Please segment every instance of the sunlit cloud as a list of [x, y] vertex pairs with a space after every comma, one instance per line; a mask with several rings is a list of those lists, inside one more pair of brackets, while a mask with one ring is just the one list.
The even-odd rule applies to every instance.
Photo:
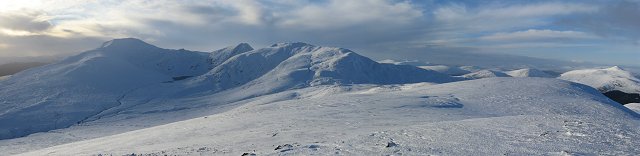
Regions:
[[502, 32], [480, 37], [479, 39], [483, 40], [498, 41], [525, 41], [540, 40], [563, 39], [594, 39], [598, 36], [589, 34], [583, 32], [573, 31], [557, 31], [545, 29], [546, 30], [528, 29], [530, 30], [511, 32], [506, 33]]
[[[65, 55], [93, 48], [77, 40], [88, 39], [97, 43], [114, 38], [136, 37], [165, 48], [185, 48], [195, 50], [208, 51], [240, 42], [248, 42], [258, 46], [265, 46], [277, 42], [301, 41], [321, 45], [345, 47], [358, 51], [371, 57], [397, 55], [418, 50], [441, 50], [445, 52], [457, 50], [482, 51], [489, 49], [506, 53], [536, 46], [551, 47], [560, 47], [564, 50], [594, 45], [604, 49], [613, 42], [618, 47], [627, 47], [639, 44], [640, 26], [635, 19], [639, 9], [637, 1], [618, 1], [609, 3], [573, 1], [569, 2], [547, 1], [482, 1], [471, 4], [467, 2], [400, 0], [268, 0], [206, 0], [160, 1], [133, 0], [127, 1], [95, 0], [34, 0], [30, 1], [0, 1], [0, 39], [11, 48], [5, 48], [0, 51], [0, 57], [9, 57], [25, 55], [49, 55], [58, 54]], [[42, 46], [55, 39], [68, 45], [50, 49]], [[628, 53], [631, 48], [621, 49]], [[530, 53], [517, 53], [525, 56]], [[26, 44], [30, 42], [39, 44]]]

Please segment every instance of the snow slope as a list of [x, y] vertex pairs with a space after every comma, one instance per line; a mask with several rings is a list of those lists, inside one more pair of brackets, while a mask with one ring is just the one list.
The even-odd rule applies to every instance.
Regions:
[[635, 145], [640, 144], [639, 115], [605, 97], [596, 90], [584, 85], [554, 79], [532, 78], [494, 78], [439, 84], [424, 84], [369, 86], [363, 85], [341, 86], [317, 86], [258, 97], [237, 108], [221, 113], [105, 137], [62, 145], [22, 154], [27, 155], [90, 155], [105, 154], [121, 155], [125, 154], [178, 155], [241, 155], [246, 152], [261, 155], [557, 155], [637, 155], [640, 151]]
[[587, 69], [570, 71], [562, 74], [559, 78], [565, 80], [585, 84], [594, 87], [602, 92], [606, 92], [616, 90], [628, 93], [640, 93], [640, 79], [639, 79], [629, 72], [622, 69], [617, 66], [601, 69]]
[[113, 40], [105, 43], [100, 48], [67, 58], [59, 62], [27, 70], [13, 75], [11, 79], [0, 82], [0, 113], [0, 139], [17, 137], [32, 133], [65, 127], [81, 122], [91, 116], [99, 113], [104, 110], [122, 104], [119, 100], [127, 93], [144, 86], [173, 80], [178, 77], [198, 75], [209, 70], [208, 53], [162, 49], [135, 39], [128, 38]]
[[482, 70], [463, 75], [461, 76], [468, 79], [480, 79], [484, 78], [501, 77], [510, 77], [510, 76], [502, 72], [493, 70]]
[[547, 78], [551, 78], [555, 77], [551, 75], [539, 70], [530, 68], [523, 68], [525, 69], [520, 69], [506, 72], [506, 74], [510, 75], [512, 77], [541, 77]]
[[640, 113], [640, 103], [628, 103], [630, 104], [625, 104], [624, 106], [631, 110], [635, 111], [636, 113]]
[[0, 139], [14, 138], [33, 133], [68, 127], [72, 125], [98, 120], [105, 117], [140, 113], [145, 115], [198, 107], [202, 105], [187, 106], [167, 102], [182, 98], [204, 96], [220, 93], [230, 95], [217, 104], [223, 104], [291, 89], [320, 85], [373, 84], [395, 84], [425, 82], [440, 83], [461, 80], [437, 72], [404, 65], [381, 64], [346, 49], [314, 46], [304, 43], [282, 43], [255, 50], [247, 44], [241, 44], [208, 53], [180, 50], [161, 49], [137, 39], [128, 38], [113, 40], [105, 43], [99, 48], [66, 59], [62, 61], [16, 74], [12, 79], [0, 82], [0, 103]]

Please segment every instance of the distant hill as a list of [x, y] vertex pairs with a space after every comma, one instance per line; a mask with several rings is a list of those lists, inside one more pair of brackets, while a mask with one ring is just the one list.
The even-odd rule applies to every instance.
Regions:
[[4, 76], [11, 75], [16, 73], [27, 69], [44, 65], [49, 63], [41, 62], [23, 62], [19, 63], [15, 63], [1, 64], [0, 67], [0, 76]]

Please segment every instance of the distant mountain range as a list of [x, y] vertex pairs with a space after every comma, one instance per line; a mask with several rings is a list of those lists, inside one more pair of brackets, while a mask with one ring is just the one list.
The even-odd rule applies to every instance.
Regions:
[[404, 155], [638, 155], [640, 150], [633, 145], [640, 144], [640, 115], [634, 111], [636, 104], [626, 107], [620, 104], [620, 99], [627, 100], [639, 91], [638, 79], [629, 72], [619, 67], [572, 70], [578, 67], [559, 62], [501, 56], [478, 58], [483, 56], [434, 56], [434, 60], [449, 58], [453, 64], [478, 61], [471, 66], [436, 64], [419, 66], [390, 62], [377, 62], [344, 48], [318, 46], [300, 42], [280, 43], [256, 49], [245, 42], [210, 52], [164, 49], [133, 38], [110, 40], [95, 49], [49, 64], [22, 71], [0, 79], [0, 150], [0, 154], [47, 155]]

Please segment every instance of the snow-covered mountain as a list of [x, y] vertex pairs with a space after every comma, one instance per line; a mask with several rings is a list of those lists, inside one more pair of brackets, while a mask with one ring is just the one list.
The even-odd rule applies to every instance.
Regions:
[[615, 90], [621, 91], [627, 93], [640, 93], [640, 79], [639, 79], [629, 72], [624, 70], [617, 66], [612, 67], [600, 69], [601, 68], [591, 69], [587, 69], [570, 71], [562, 74], [559, 78], [565, 80], [585, 84], [595, 88], [603, 92], [607, 92]]
[[97, 49], [85, 52], [81, 54], [67, 58], [59, 62], [27, 70], [13, 75], [10, 79], [0, 82], [0, 135], [0, 139], [17, 137], [37, 132], [66, 127], [79, 122], [102, 111], [122, 104], [119, 100], [128, 92], [140, 87], [168, 81], [181, 77], [199, 75], [208, 71], [210, 65], [207, 61], [208, 53], [197, 52], [182, 50], [174, 50], [162, 49], [135, 39], [118, 39], [107, 42]]
[[425, 82], [442, 83], [460, 80], [434, 71], [421, 69], [413, 66], [405, 65], [397, 65], [378, 63], [370, 59], [355, 53], [347, 49], [316, 46], [304, 43], [279, 43], [269, 47], [255, 50], [233, 56], [207, 73], [186, 82], [198, 88], [212, 86], [213, 90], [225, 90], [236, 87], [256, 95], [262, 95], [294, 88], [301, 88], [311, 86], [334, 84], [395, 84]]
[[463, 75], [461, 76], [468, 79], [480, 79], [484, 78], [501, 77], [511, 77], [508, 75], [500, 71], [492, 70], [482, 70]]
[[[132, 155], [336, 155], [637, 155], [640, 151], [635, 145], [640, 143], [640, 115], [604, 96], [592, 87], [559, 79], [530, 78], [538, 75], [534, 69], [524, 70], [512, 73], [526, 78], [513, 78], [502, 72], [469, 66], [459, 67], [434, 66], [423, 69], [414, 66], [379, 63], [347, 49], [316, 46], [304, 43], [279, 43], [268, 47], [255, 49], [248, 44], [243, 43], [211, 52], [162, 49], [137, 39], [126, 38], [109, 41], [97, 48], [52, 64], [23, 71], [0, 83], [0, 147], [1, 155]], [[474, 73], [453, 77], [443, 73], [451, 74], [458, 69]]]
[[520, 69], [506, 72], [506, 74], [510, 75], [512, 77], [540, 77], [551, 78], [555, 76], [553, 76], [540, 70], [529, 68], [523, 68], [525, 69]]
[[417, 66], [420, 68], [432, 70], [447, 74], [449, 75], [456, 76], [467, 74], [468, 74], [476, 71], [472, 71], [466, 70], [458, 67], [452, 66], [438, 65], [434, 65], [432, 66]]
[[346, 49], [315, 46], [303, 43], [288, 43], [276, 44], [270, 47], [255, 50], [247, 44], [241, 44], [209, 53], [181, 50], [162, 49], [137, 39], [128, 38], [113, 40], [105, 43], [99, 48], [66, 59], [62, 61], [16, 74], [11, 79], [1, 82], [0, 95], [0, 139], [12, 138], [38, 132], [67, 127], [74, 124], [94, 120], [112, 113], [126, 111], [126, 109], [157, 98], [185, 96], [203, 92], [210, 94], [238, 87], [245, 98], [272, 93], [294, 88], [328, 84], [394, 84], [424, 82], [442, 83], [459, 80], [437, 72], [404, 65], [381, 64]]

